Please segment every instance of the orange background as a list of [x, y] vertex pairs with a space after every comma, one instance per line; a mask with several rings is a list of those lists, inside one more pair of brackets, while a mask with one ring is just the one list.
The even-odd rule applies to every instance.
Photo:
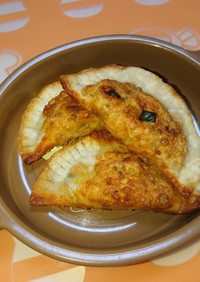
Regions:
[[[194, 33], [200, 31], [200, 22], [199, 18], [200, 4], [198, 0], [171, 0], [161, 5], [142, 5], [133, 0], [117, 0], [113, 1], [105, 0], [85, 0], [62, 4], [61, 0], [23, 0], [23, 4], [26, 9], [25, 11], [11, 13], [1, 16], [0, 24], [10, 21], [19, 20], [25, 18], [29, 19], [28, 23], [22, 28], [9, 32], [5, 32], [0, 34], [1, 49], [14, 49], [23, 56], [23, 62], [47, 50], [55, 47], [75, 40], [98, 35], [113, 34], [123, 34], [133, 33], [139, 29], [144, 29], [139, 32], [145, 34], [145, 28], [150, 27], [155, 29], [154, 32], [159, 34], [159, 29], [166, 29], [176, 33], [185, 28], [192, 29]], [[100, 13], [93, 16], [80, 18], [73, 18], [65, 15], [63, 11], [75, 10], [96, 5], [102, 5], [103, 7]], [[15, 2], [15, 1], [1, 1], [0, 3]]]
[[[141, 34], [159, 38], [173, 43], [189, 50], [195, 51], [200, 49], [200, 0], [194, 0], [114, 0], [79, 0], [75, 1], [53, 0], [44, 0], [4, 1], [0, 0], [0, 82], [4, 80], [12, 71], [25, 62], [35, 56], [54, 47], [76, 40], [97, 35], [116, 34]], [[7, 282], [26, 282], [30, 281], [41, 282], [50, 281], [91, 282], [100, 282], [104, 281], [115, 282], [128, 281], [147, 282], [169, 282], [185, 281], [199, 282], [200, 244], [200, 236], [182, 247], [151, 261], [129, 266], [119, 267], [91, 267], [77, 266], [51, 259], [32, 250], [16, 239], [7, 230], [0, 230], [0, 281]]]

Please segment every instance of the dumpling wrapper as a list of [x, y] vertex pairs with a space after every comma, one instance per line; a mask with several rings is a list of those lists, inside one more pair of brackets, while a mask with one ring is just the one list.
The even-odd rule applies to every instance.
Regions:
[[67, 146], [55, 153], [47, 163], [36, 182], [30, 197], [30, 204], [34, 206], [52, 206], [86, 208], [111, 209], [137, 209], [158, 211], [177, 214], [190, 212], [197, 208], [196, 205], [185, 199], [159, 170], [153, 165], [147, 163], [130, 152], [126, 147], [118, 142], [105, 130], [100, 132], [95, 132]]
[[[83, 107], [90, 111], [94, 112], [103, 121], [103, 125], [111, 134], [122, 142], [132, 151], [142, 157], [146, 157], [149, 161], [157, 165], [162, 172], [172, 181], [178, 190], [187, 198], [191, 195], [195, 195], [194, 201], [200, 202], [200, 139], [193, 122], [193, 118], [187, 106], [183, 100], [170, 85], [164, 82], [156, 75], [149, 71], [136, 67], [126, 67], [114, 65], [98, 68], [92, 68], [84, 70], [78, 73], [60, 76], [60, 80], [65, 90]], [[148, 122], [144, 122], [140, 120], [140, 114], [146, 109], [157, 113], [156, 123]], [[112, 89], [118, 93], [120, 97], [116, 95], [107, 95]]]
[[44, 87], [35, 98], [32, 99], [25, 110], [22, 117], [20, 127], [18, 138], [18, 146], [20, 155], [26, 164], [31, 164], [39, 159], [56, 146], [61, 146], [68, 142], [71, 139], [86, 135], [92, 132], [96, 129], [101, 129], [100, 120], [95, 115], [82, 108], [65, 92], [64, 92], [60, 82], [55, 82]]

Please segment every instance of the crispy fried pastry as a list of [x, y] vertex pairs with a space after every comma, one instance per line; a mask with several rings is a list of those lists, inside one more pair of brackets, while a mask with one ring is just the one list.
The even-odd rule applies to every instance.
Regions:
[[19, 151], [22, 158], [27, 165], [39, 159], [55, 146], [61, 146], [68, 142], [70, 139], [89, 134], [96, 129], [101, 128], [101, 121], [94, 114], [79, 106], [76, 101], [65, 92], [59, 82], [54, 83], [49, 85], [42, 89], [38, 96], [32, 99], [25, 111], [22, 118], [18, 139]]
[[85, 208], [118, 209], [137, 209], [161, 211], [168, 213], [185, 213], [193, 210], [195, 206], [183, 197], [174, 187], [156, 166], [147, 163], [143, 160], [127, 150], [127, 148], [118, 142], [105, 130], [100, 132], [95, 132], [65, 147], [53, 155], [43, 170], [36, 182], [30, 197], [30, 205], [37, 205], [66, 206]]
[[76, 74], [66, 75], [61, 76], [60, 80], [65, 90], [83, 107], [90, 111], [94, 112], [98, 117], [102, 119], [104, 127], [115, 137], [125, 144], [130, 150], [139, 156], [156, 165], [186, 198], [191, 194], [195, 196], [194, 201], [200, 197], [200, 139], [194, 126], [191, 114], [183, 100], [170, 85], [163, 82], [159, 77], [152, 73], [143, 69], [135, 67], [125, 67], [113, 65], [95, 69], [88, 69]]

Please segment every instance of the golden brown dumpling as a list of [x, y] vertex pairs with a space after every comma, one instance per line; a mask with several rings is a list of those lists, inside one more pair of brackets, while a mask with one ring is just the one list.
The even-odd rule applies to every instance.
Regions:
[[18, 142], [19, 151], [22, 158], [26, 164], [30, 164], [39, 159], [55, 146], [61, 146], [68, 142], [71, 139], [86, 135], [92, 132], [93, 130], [101, 128], [101, 121], [94, 114], [79, 106], [76, 101], [65, 92], [59, 82], [55, 82], [44, 87], [38, 95], [34, 98], [31, 101], [27, 107], [22, 117], [19, 133]]
[[[185, 103], [182, 99], [169, 84], [164, 83], [158, 76], [146, 70], [136, 67], [127, 67], [113, 65], [100, 68], [92, 68], [84, 70], [78, 73], [61, 76], [60, 81], [67, 92], [83, 107], [95, 113], [103, 122], [103, 126], [109, 131], [132, 151], [141, 157], [156, 165], [174, 184], [184, 197], [189, 197], [191, 193], [199, 202], [200, 192], [200, 139], [193, 122], [192, 116]], [[142, 119], [142, 115], [146, 112], [153, 119], [147, 120]]]
[[161, 172], [153, 165], [147, 163], [143, 160], [127, 150], [127, 148], [118, 142], [106, 131], [102, 131], [93, 133], [89, 136], [84, 137], [70, 145], [68, 145], [53, 155], [44, 168], [36, 182], [30, 197], [30, 204], [35, 206], [39, 205], [62, 206], [67, 206], [83, 208], [118, 209], [138, 209], [160, 211], [168, 213], [183, 213], [191, 211], [197, 207], [192, 204], [181, 195]]

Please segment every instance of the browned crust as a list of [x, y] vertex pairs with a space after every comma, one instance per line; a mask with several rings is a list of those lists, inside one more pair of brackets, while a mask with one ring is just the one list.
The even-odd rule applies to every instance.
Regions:
[[[96, 85], [89, 85], [83, 89], [84, 97], [88, 97], [88, 100], [82, 100], [79, 94], [68, 86], [68, 81], [66, 80], [65, 89], [79, 102], [81, 106], [85, 107], [90, 111], [94, 112], [104, 123], [104, 127], [123, 143], [132, 151], [138, 155], [146, 158], [151, 162], [156, 163], [159, 167], [185, 197], [188, 197], [193, 190], [189, 187], [184, 187], [178, 182], [176, 177], [171, 172], [175, 167], [177, 171], [182, 166], [187, 150], [187, 141], [182, 129], [180, 123], [174, 120], [166, 108], [158, 100], [142, 91], [129, 83], [120, 83], [116, 81], [104, 80]], [[148, 111], [155, 112], [157, 116], [155, 123], [150, 123], [144, 122], [139, 119], [140, 115], [144, 109]], [[121, 99], [112, 96], [106, 95], [105, 88], [110, 89], [114, 89], [121, 97]]]
[[[34, 187], [30, 197], [30, 204], [34, 206], [70, 206], [84, 208], [119, 209], [137, 209], [158, 211], [173, 214], [181, 214], [190, 213], [200, 208], [200, 195], [193, 193], [194, 185], [182, 185], [176, 175], [172, 174], [173, 169], [179, 171], [187, 154], [187, 139], [182, 129], [183, 124], [176, 117], [169, 114], [168, 109], [155, 99], [130, 83], [106, 79], [94, 85], [88, 85], [82, 90], [89, 100], [94, 99], [94, 103], [82, 100], [78, 92], [72, 88], [66, 76], [61, 76], [60, 80], [65, 90], [48, 102], [42, 113], [43, 118], [42, 131], [43, 136], [32, 152], [21, 151], [21, 155], [26, 164], [30, 164], [38, 159], [55, 146], [66, 145], [63, 149], [53, 156], [46, 164]], [[104, 148], [104, 152], [98, 155], [93, 171], [88, 173], [89, 177], [77, 188], [71, 191], [65, 179], [58, 183], [54, 169], [59, 163], [59, 159], [65, 159], [63, 154], [67, 154], [78, 146], [79, 142], [97, 144]], [[148, 122], [148, 130], [145, 129], [145, 123], [138, 119], [143, 109], [157, 113], [156, 124]], [[171, 86], [167, 85], [172, 97], [179, 100], [181, 106], [185, 103], [182, 100]], [[109, 71], [112, 67], [124, 71], [126, 67], [112, 65], [101, 69]], [[109, 91], [114, 89], [120, 97], [113, 95], [106, 95]], [[78, 73], [82, 74], [96, 70], [91, 68]], [[128, 130], [134, 127], [134, 134]], [[161, 161], [164, 155], [165, 162]], [[66, 166], [61, 163], [62, 169]], [[69, 140], [73, 141], [67, 145]], [[79, 167], [79, 164], [73, 165]]]
[[[38, 143], [32, 151], [24, 152], [21, 149], [21, 156], [25, 163], [26, 164], [30, 164], [38, 160], [55, 146], [62, 146], [72, 139], [89, 134], [93, 131], [101, 128], [101, 122], [93, 113], [89, 112], [85, 109], [80, 107], [75, 100], [70, 97], [64, 90], [57, 96], [50, 100], [47, 105], [43, 108], [42, 116], [44, 120], [41, 129], [42, 138], [38, 142]], [[19, 141], [20, 144], [20, 138]]]
[[30, 198], [30, 204], [33, 205], [67, 206], [83, 208], [118, 209], [135, 209], [150, 210], [174, 214], [183, 214], [192, 212], [200, 207], [200, 198], [196, 197], [191, 197], [186, 199], [178, 192], [174, 186], [162, 173], [156, 166], [150, 164], [131, 153], [122, 145], [115, 140], [110, 133], [104, 130], [104, 131], [95, 132], [90, 136], [83, 138], [76, 143], [84, 142], [84, 146], [93, 146], [92, 141], [106, 147], [109, 143], [110, 149], [105, 153], [98, 155], [96, 163], [88, 178], [76, 189], [71, 192], [66, 180], [61, 183], [55, 188], [48, 189], [50, 183], [48, 183], [48, 174], [49, 176], [52, 163], [58, 163], [59, 157], [66, 158], [69, 149], [76, 148], [77, 144], [75, 143], [55, 154], [46, 167], [37, 181]]

